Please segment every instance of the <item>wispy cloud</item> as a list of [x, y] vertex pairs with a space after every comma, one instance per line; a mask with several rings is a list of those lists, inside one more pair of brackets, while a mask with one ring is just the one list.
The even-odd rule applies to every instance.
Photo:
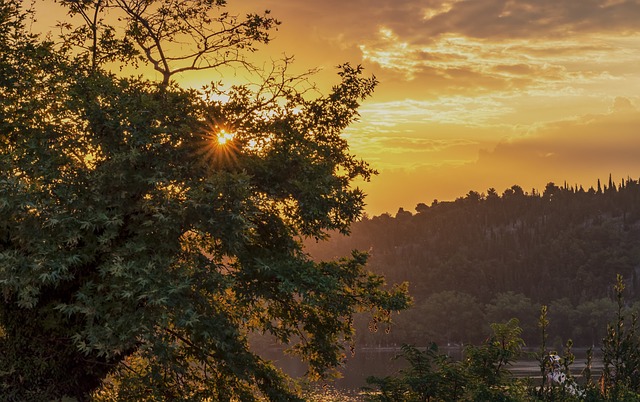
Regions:
[[416, 124], [432, 122], [448, 124], [458, 124], [471, 126], [485, 124], [514, 111], [501, 96], [501, 94], [475, 97], [459, 96], [442, 97], [434, 100], [425, 100], [407, 99], [385, 102], [372, 102], [364, 105], [360, 110], [363, 123], [356, 128], [360, 129], [370, 126], [379, 126], [386, 127], [407, 124]]
[[451, 0], [326, 0], [321, 3], [279, 0], [272, 6], [286, 15], [295, 14], [300, 17], [307, 16], [305, 23], [318, 32], [330, 34], [341, 33], [348, 40], [358, 41], [372, 37], [379, 27], [384, 26], [397, 33], [399, 37], [413, 44], [430, 42], [444, 34], [452, 34], [476, 39], [505, 40], [538, 38], [557, 39], [574, 35], [611, 33], [616, 34], [640, 33], [640, 3], [634, 0], [615, 1], [611, 0], [491, 0], [473, 1]]
[[617, 37], [578, 37], [571, 39], [535, 41], [528, 39], [523, 39], [495, 42], [468, 37], [462, 37], [446, 34], [427, 44], [413, 44], [404, 40], [388, 28], [382, 28], [378, 38], [360, 46], [364, 60], [377, 65], [386, 70], [401, 74], [408, 80], [418, 80], [422, 75], [432, 81], [443, 81], [439, 86], [446, 94], [455, 91], [473, 93], [500, 91], [519, 91], [547, 89], [555, 91], [559, 85], [574, 86], [627, 74], [633, 72], [632, 63], [640, 63], [640, 35], [634, 35], [635, 43], [620, 43]]

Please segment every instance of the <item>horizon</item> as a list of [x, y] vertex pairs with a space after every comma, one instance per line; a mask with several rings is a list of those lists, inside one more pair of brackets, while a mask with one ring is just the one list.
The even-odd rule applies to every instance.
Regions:
[[[406, 212], [417, 213], [416, 207], [422, 203], [430, 207], [434, 202], [441, 203], [454, 202], [460, 198], [464, 198], [471, 192], [475, 192], [479, 194], [483, 197], [487, 195], [488, 190], [492, 189], [496, 191], [499, 196], [503, 196], [505, 191], [515, 186], [519, 186], [523, 191], [526, 196], [533, 195], [541, 195], [544, 191], [546, 185], [552, 183], [561, 189], [565, 188], [578, 190], [581, 188], [586, 192], [597, 191], [599, 182], [603, 190], [609, 187], [609, 175], [606, 179], [598, 178], [590, 186], [583, 183], [571, 183], [564, 181], [561, 183], [550, 181], [539, 187], [526, 188], [516, 183], [514, 183], [502, 189], [491, 186], [484, 190], [474, 189], [470, 189], [465, 192], [453, 197], [445, 199], [437, 199], [420, 201], [412, 207], [400, 206], [393, 211], [386, 211], [374, 214], [370, 214], [365, 210], [365, 215], [369, 218], [384, 215], [394, 216], [401, 209]], [[612, 184], [617, 188], [620, 188], [621, 183], [625, 183], [629, 180], [634, 180], [640, 182], [640, 178], [636, 178], [628, 175], [626, 177], [617, 179], [611, 175]]]
[[[460, 187], [461, 192], [457, 193], [455, 188], [450, 191], [443, 191], [433, 194], [440, 194], [445, 196], [420, 199], [419, 195], [410, 198], [415, 198], [415, 202], [411, 204], [408, 202], [400, 203], [396, 206], [390, 205], [384, 201], [380, 202], [378, 199], [374, 199], [376, 213], [370, 213], [371, 207], [368, 202], [372, 198], [367, 194], [365, 201], [366, 204], [364, 212], [370, 216], [378, 216], [384, 214], [389, 214], [393, 215], [401, 208], [406, 211], [413, 212], [418, 204], [423, 203], [430, 206], [434, 201], [441, 202], [453, 202], [460, 198], [464, 198], [469, 192], [473, 191], [485, 196], [487, 191], [492, 188], [500, 195], [506, 190], [514, 186], [520, 186], [526, 195], [530, 195], [535, 191], [541, 193], [549, 182], [561, 187], [566, 183], [569, 188], [573, 187], [577, 189], [581, 187], [586, 191], [597, 188], [597, 182], [608, 183], [608, 174], [604, 177], [598, 177], [586, 183], [580, 182], [570, 182], [566, 180], [561, 180], [557, 181], [540, 179], [535, 182], [539, 184], [526, 187], [515, 180], [510, 184], [506, 184], [502, 187], [490, 185], [484, 189], [478, 188], [469, 188], [465, 191]], [[612, 177], [614, 185], [619, 186], [621, 180], [625, 181], [630, 178], [636, 180], [640, 175], [634, 176], [629, 174], [622, 177]], [[369, 183], [361, 183], [361, 187], [365, 187], [373, 185]]]

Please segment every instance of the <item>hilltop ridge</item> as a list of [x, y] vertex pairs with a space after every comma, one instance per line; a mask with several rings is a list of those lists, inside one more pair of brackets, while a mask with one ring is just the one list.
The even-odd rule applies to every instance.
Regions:
[[353, 225], [350, 237], [335, 235], [327, 242], [309, 242], [306, 249], [314, 258], [327, 259], [347, 255], [354, 249], [370, 251], [369, 269], [385, 275], [389, 283], [408, 281], [416, 305], [397, 320], [392, 335], [375, 341], [385, 343], [424, 343], [425, 338], [441, 342], [477, 341], [484, 335], [486, 323], [517, 317], [521, 321], [526, 341], [535, 342], [537, 317], [540, 305], [549, 305], [552, 336], [562, 339], [573, 338], [577, 345], [598, 343], [602, 335], [593, 328], [604, 329], [609, 318], [611, 288], [619, 272], [627, 285], [627, 299], [631, 304], [640, 294], [640, 183], [630, 177], [617, 184], [612, 181], [587, 190], [580, 187], [548, 183], [543, 191], [524, 192], [520, 186], [514, 185], [500, 194], [493, 188], [483, 194], [473, 191], [450, 202], [434, 202], [429, 206], [423, 203], [416, 205], [416, 214], [400, 208], [397, 213], [364, 218]]

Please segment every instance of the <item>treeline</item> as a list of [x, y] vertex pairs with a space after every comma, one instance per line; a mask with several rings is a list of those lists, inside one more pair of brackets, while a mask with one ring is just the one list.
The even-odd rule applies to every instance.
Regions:
[[630, 177], [615, 184], [610, 177], [608, 183], [586, 190], [580, 186], [548, 184], [543, 191], [532, 190], [529, 194], [516, 184], [499, 194], [493, 187], [483, 194], [473, 191], [451, 202], [419, 203], [413, 213], [400, 208], [395, 215], [385, 214], [371, 218], [366, 217], [352, 226], [350, 237], [335, 235], [327, 242], [310, 242], [306, 249], [317, 259], [328, 259], [347, 255], [354, 249], [370, 251], [370, 269], [385, 275], [389, 283], [408, 281], [415, 303], [413, 308], [397, 317], [389, 336], [371, 337], [360, 330], [361, 343], [382, 345], [408, 343], [423, 345], [435, 340], [441, 344], [479, 342], [488, 328], [482, 323], [504, 321], [516, 316], [522, 325], [524, 339], [529, 343], [535, 343], [537, 313], [541, 305], [548, 305], [553, 324], [549, 331], [552, 340], [560, 344], [570, 337], [578, 347], [598, 344], [604, 335], [603, 330], [614, 314], [611, 286], [618, 273], [624, 278], [628, 291], [628, 303], [633, 304], [640, 292], [640, 183]]

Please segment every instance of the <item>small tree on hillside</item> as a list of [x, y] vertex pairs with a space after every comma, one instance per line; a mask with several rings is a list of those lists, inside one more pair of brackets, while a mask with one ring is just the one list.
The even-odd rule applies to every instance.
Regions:
[[[603, 396], [611, 400], [629, 400], [625, 398], [637, 398], [640, 393], [640, 337], [638, 333], [637, 317], [634, 312], [631, 316], [627, 315], [623, 294], [625, 287], [622, 276], [618, 274], [614, 289], [616, 297], [617, 306], [615, 320], [607, 326], [607, 333], [603, 340], [602, 350], [603, 354], [603, 369], [601, 389]], [[631, 321], [625, 325], [626, 320]]]

